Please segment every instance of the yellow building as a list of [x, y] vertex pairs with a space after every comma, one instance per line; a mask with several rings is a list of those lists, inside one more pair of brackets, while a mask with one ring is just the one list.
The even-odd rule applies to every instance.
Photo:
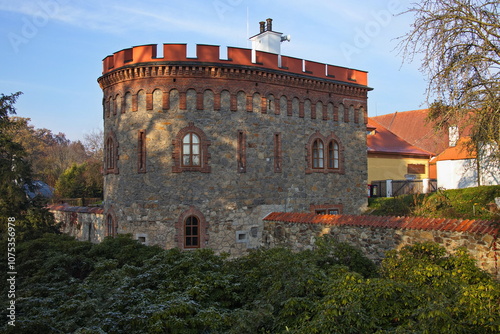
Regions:
[[368, 184], [370, 185], [374, 181], [390, 180], [423, 179], [429, 178], [429, 163], [432, 153], [424, 150], [412, 145], [388, 130], [377, 122], [370, 118], [367, 127], [367, 145], [368, 167]]

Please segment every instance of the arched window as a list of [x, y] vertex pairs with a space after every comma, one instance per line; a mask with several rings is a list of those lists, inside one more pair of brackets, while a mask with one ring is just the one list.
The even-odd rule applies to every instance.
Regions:
[[109, 236], [115, 236], [117, 233], [117, 226], [115, 222], [115, 220], [112, 214], [108, 214], [106, 217], [106, 235]]
[[338, 169], [339, 167], [339, 147], [338, 143], [334, 140], [333, 140], [329, 142], [328, 149], [328, 168], [331, 169]]
[[180, 130], [173, 142], [174, 147], [173, 154], [174, 165], [172, 168], [172, 172], [177, 173], [177, 172], [196, 171], [208, 173], [210, 172], [208, 147], [210, 143], [203, 131], [195, 126], [192, 122], [188, 124], [190, 125]]
[[200, 248], [200, 221], [196, 216], [192, 215], [186, 218], [184, 224], [184, 248]]
[[306, 173], [314, 173], [318, 172], [323, 173], [337, 173], [344, 174], [344, 166], [343, 147], [336, 135], [332, 133], [327, 137], [324, 136], [318, 131], [310, 137], [307, 146], [306, 144], [307, 153], [306, 158], [307, 164]]
[[201, 166], [201, 161], [200, 156], [201, 158], [200, 147], [200, 138], [194, 133], [190, 132], [185, 135], [183, 139], [182, 152], [182, 166], [187, 167]]
[[182, 213], [175, 224], [177, 246], [181, 249], [186, 249], [203, 248], [207, 246], [209, 241], [208, 228], [208, 224], [203, 214], [199, 210], [194, 207], [191, 207]]
[[324, 168], [324, 147], [323, 143], [321, 139], [315, 139], [313, 143], [312, 151], [313, 163], [313, 168], [317, 169], [320, 168]]
[[112, 131], [106, 138], [105, 145], [105, 167], [104, 165], [105, 174], [118, 174], [118, 168], [117, 164], [118, 156], [118, 144], [115, 136]]

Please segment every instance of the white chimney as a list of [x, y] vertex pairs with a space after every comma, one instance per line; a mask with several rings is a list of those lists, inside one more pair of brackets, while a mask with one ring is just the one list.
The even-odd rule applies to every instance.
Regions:
[[279, 32], [272, 31], [272, 19], [268, 18], [265, 23], [264, 21], [259, 22], [260, 26], [260, 33], [248, 39], [252, 40], [252, 62], [256, 64], [256, 51], [260, 51], [278, 54], [279, 65], [281, 68], [281, 42], [286, 41], [290, 41], [290, 35], [284, 36]]

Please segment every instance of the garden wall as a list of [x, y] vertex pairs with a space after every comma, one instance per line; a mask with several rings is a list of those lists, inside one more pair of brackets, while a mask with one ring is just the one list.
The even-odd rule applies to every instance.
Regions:
[[105, 233], [103, 210], [99, 207], [88, 207], [70, 206], [66, 204], [50, 205], [49, 209], [54, 215], [56, 223], [61, 223], [61, 232], [73, 236], [78, 240], [83, 241], [88, 241], [96, 243], [100, 242], [104, 239]]
[[274, 212], [264, 218], [264, 228], [262, 237], [263, 247], [271, 247], [284, 246], [298, 251], [313, 248], [316, 238], [322, 235], [330, 234], [336, 237], [339, 241], [346, 242], [361, 249], [366, 256], [378, 263], [388, 250], [397, 249], [420, 242], [436, 242], [445, 247], [448, 252], [452, 252], [459, 247], [467, 248], [479, 267], [500, 278], [499, 259], [500, 255], [498, 237], [500, 224], [492, 221], [423, 218], [415, 217], [389, 217], [338, 215], [318, 215], [310, 213], [282, 213]]

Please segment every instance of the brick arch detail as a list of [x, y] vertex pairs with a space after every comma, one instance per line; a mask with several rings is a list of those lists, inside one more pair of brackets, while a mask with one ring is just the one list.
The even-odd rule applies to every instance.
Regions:
[[[322, 135], [318, 129], [315, 133], [310, 136], [305, 147], [306, 155], [305, 159], [307, 164], [305, 172], [306, 174], [315, 173], [332, 173], [343, 174], [345, 173], [344, 154], [345, 149], [344, 146], [338, 137], [332, 132], [327, 136]], [[324, 147], [325, 153], [328, 148], [328, 144], [333, 140], [338, 144], [339, 150], [339, 168], [335, 169], [327, 168], [326, 160], [327, 158], [327, 154], [324, 154], [325, 161], [324, 168], [320, 169], [314, 168], [313, 170], [312, 157], [312, 148], [313, 144], [316, 139], [322, 140]]]
[[[211, 171], [209, 164], [210, 153], [208, 151], [208, 147], [211, 143], [205, 133], [199, 128], [195, 126], [193, 122], [190, 122], [187, 127], [185, 127], [178, 132], [173, 142], [173, 149], [172, 156], [174, 163], [172, 167], [172, 172], [177, 173], [187, 171], [196, 171], [206, 173], [210, 173]], [[182, 141], [184, 136], [189, 133], [195, 133], [200, 139], [201, 143], [200, 147], [201, 153], [201, 166], [192, 167], [184, 167], [181, 162], [182, 158]]]
[[198, 220], [200, 225], [199, 228], [200, 248], [204, 248], [207, 247], [209, 239], [208, 230], [209, 225], [205, 217], [202, 212], [192, 205], [188, 210], [182, 212], [179, 218], [175, 224], [175, 232], [176, 230], [175, 238], [177, 245], [179, 249], [184, 249], [184, 223], [187, 218], [191, 216], [195, 216]]

